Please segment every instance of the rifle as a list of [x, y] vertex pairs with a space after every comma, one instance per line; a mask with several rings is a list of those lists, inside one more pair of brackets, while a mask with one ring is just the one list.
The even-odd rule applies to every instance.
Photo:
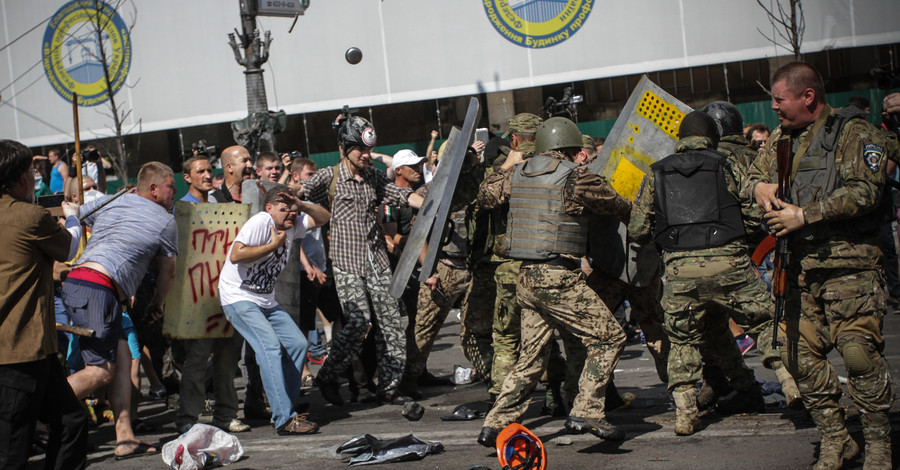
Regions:
[[[773, 342], [773, 349], [781, 345], [777, 340], [779, 325], [784, 313], [785, 300], [787, 293], [787, 267], [789, 256], [788, 239], [784, 236], [778, 236], [776, 240], [774, 258], [774, 267], [772, 284], [775, 301]], [[790, 203], [790, 178], [792, 170], [792, 149], [790, 139], [782, 139], [776, 142], [776, 152], [778, 185], [776, 193], [776, 197], [782, 201]]]

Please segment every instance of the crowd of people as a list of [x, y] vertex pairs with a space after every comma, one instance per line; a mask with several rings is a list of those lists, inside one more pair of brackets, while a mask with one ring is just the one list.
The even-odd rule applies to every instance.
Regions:
[[[521, 420], [539, 383], [547, 384], [545, 413], [563, 417], [566, 431], [620, 441], [627, 437], [606, 415], [634, 398], [616, 391], [613, 371], [635, 324], [675, 405], [675, 435], [693, 435], [702, 429], [701, 409], [726, 414], [759, 412], [765, 408], [760, 385], [742, 354], [755, 343], [762, 364], [775, 373], [788, 406], [807, 411], [822, 437], [815, 469], [838, 469], [861, 450], [845, 428], [839, 379], [826, 354], [836, 348], [847, 368], [849, 397], [861, 411], [866, 469], [892, 468], [889, 411], [894, 395], [881, 329], [883, 314], [900, 294], [891, 221], [898, 219], [885, 183], [900, 157], [896, 128], [866, 122], [869, 103], [859, 100], [837, 110], [826, 104], [823, 78], [813, 67], [796, 61], [780, 68], [771, 79], [772, 108], [782, 122], [777, 129], [745, 124], [736, 106], [716, 101], [683, 117], [672, 154], [651, 165], [634, 202], [623, 198], [593, 164], [604, 141], [583, 134], [571, 119], [522, 113], [509, 119], [506, 134], [468, 147], [452, 199], [450, 220], [431, 229], [445, 231], [433, 273], [413, 272], [399, 300], [389, 294], [392, 278], [446, 151], [433, 132], [424, 157], [407, 148], [391, 156], [373, 152], [378, 139], [372, 123], [356, 115], [336, 120], [339, 163], [319, 169], [312, 160], [230, 146], [220, 153], [223, 178], [217, 185], [208, 156], [196, 154], [184, 162], [185, 203], [250, 203], [249, 191], [260, 191], [263, 202], [231, 243], [218, 278], [217, 296], [235, 337], [168, 340], [160, 332], [168, 294], [177, 276], [178, 227], [172, 213], [176, 193], [173, 169], [156, 161], [141, 166], [133, 190], [106, 196], [101, 160], [92, 162], [98, 175], [83, 178], [83, 205], [64, 201], [60, 218], [34, 203], [36, 195], [79, 192], [58, 150], [42, 158], [15, 141], [0, 140], [0, 215], [6, 247], [0, 258], [0, 403], [0, 468], [24, 468], [38, 427], [47, 430], [45, 468], [85, 468], [89, 415], [108, 399], [116, 433], [115, 459], [159, 452], [136, 437], [141, 367], [156, 398], [178, 392], [175, 425], [184, 434], [209, 410], [213, 425], [234, 434], [252, 429], [248, 422], [267, 421], [279, 435], [306, 435], [320, 429], [302, 391], [316, 388], [330, 406], [344, 406], [343, 382], [349, 382], [349, 400], [401, 406], [421, 398], [419, 386], [448, 383], [426, 369], [432, 346], [451, 308], [460, 306], [460, 347], [483, 383], [491, 406], [476, 441], [493, 449], [503, 428]], [[768, 234], [788, 242], [790, 255], [774, 264], [750, 256]], [[624, 254], [636, 244], [656, 261], [639, 276], [621, 277]], [[783, 316], [777, 323], [770, 278], [773, 267], [787, 276]], [[234, 381], [239, 368], [247, 385], [242, 411]], [[900, 94], [890, 94], [884, 101], [885, 112], [900, 112]], [[615, 314], [626, 300], [631, 309], [628, 321]], [[789, 148], [790, 164], [780, 163], [778, 148]], [[314, 376], [308, 364], [313, 358], [324, 361]], [[327, 346], [327, 353], [311, 351], [317, 340]], [[428, 247], [415, 254], [422, 263]]]

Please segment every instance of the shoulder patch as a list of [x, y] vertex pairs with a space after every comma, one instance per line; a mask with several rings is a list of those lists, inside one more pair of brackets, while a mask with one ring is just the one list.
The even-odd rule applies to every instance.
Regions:
[[865, 145], [863, 155], [866, 164], [873, 173], [879, 171], [885, 152], [884, 147], [878, 144], [870, 143]]

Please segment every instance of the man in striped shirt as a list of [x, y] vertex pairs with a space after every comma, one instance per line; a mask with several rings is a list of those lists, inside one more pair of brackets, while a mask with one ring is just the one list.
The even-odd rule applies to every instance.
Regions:
[[133, 296], [151, 261], [156, 260], [159, 270], [156, 293], [146, 311], [159, 321], [163, 315], [165, 298], [174, 278], [177, 249], [177, 228], [173, 217], [169, 212], [174, 205], [175, 188], [172, 168], [158, 162], [150, 162], [142, 166], [138, 174], [137, 192], [125, 194], [104, 206], [111, 196], [97, 199], [81, 208], [82, 216], [102, 206], [83, 221], [92, 228], [92, 235], [76, 267], [70, 272], [63, 286], [62, 296], [68, 315], [76, 326], [94, 330], [95, 336], [80, 341], [85, 368], [67, 378], [78, 399], [83, 399], [100, 387], [112, 385], [110, 399], [116, 418], [116, 442], [115, 455], [117, 459], [159, 451], [136, 440], [132, 429], [129, 408], [131, 397], [130, 367], [132, 357], [121, 328], [122, 305]]

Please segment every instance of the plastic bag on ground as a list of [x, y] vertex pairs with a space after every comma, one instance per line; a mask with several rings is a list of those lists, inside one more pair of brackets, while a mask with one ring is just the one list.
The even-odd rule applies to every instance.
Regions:
[[395, 439], [381, 440], [368, 434], [353, 437], [337, 448], [337, 453], [356, 455], [350, 459], [349, 465], [352, 466], [420, 460], [429, 454], [435, 454], [443, 452], [444, 448], [440, 442], [434, 441], [422, 441], [411, 434]]
[[453, 373], [450, 378], [451, 382], [456, 385], [470, 384], [476, 381], [478, 377], [477, 371], [472, 368], [468, 368], [458, 365], [454, 365], [454, 369]]
[[162, 459], [169, 468], [179, 470], [196, 470], [229, 464], [239, 460], [243, 453], [243, 449], [237, 437], [218, 428], [204, 424], [196, 424], [176, 439], [165, 444], [162, 449]]

